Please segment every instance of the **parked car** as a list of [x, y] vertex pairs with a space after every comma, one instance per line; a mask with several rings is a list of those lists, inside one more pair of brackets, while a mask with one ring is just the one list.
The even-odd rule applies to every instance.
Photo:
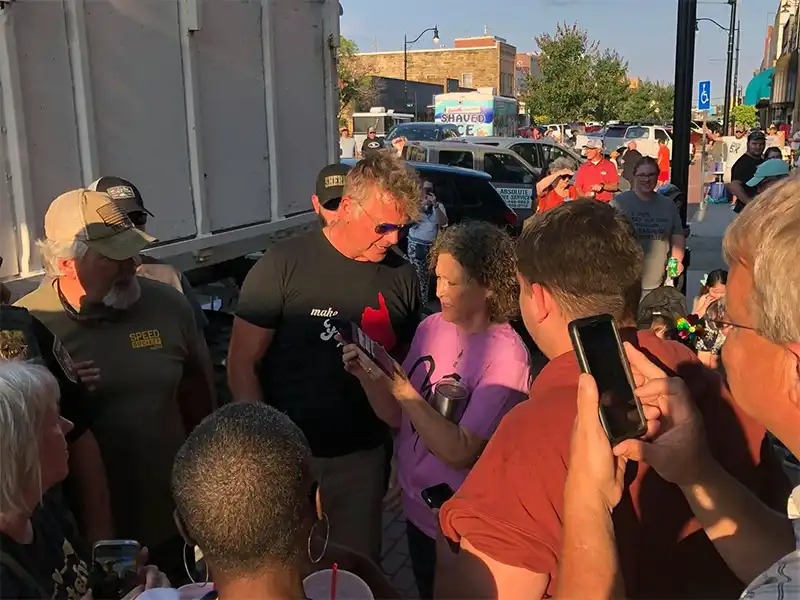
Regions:
[[[512, 150], [483, 144], [468, 143], [460, 141], [434, 142], [409, 142], [403, 152], [405, 159], [414, 162], [440, 164], [482, 171], [491, 175], [491, 183], [508, 206], [518, 213], [521, 218], [527, 218], [536, 209], [533, 200], [533, 189], [541, 174], [541, 169], [534, 167]], [[529, 141], [522, 138], [518, 138], [522, 141]]]
[[[422, 178], [433, 183], [437, 199], [445, 207], [450, 224], [466, 220], [478, 220], [492, 223], [515, 234], [519, 231], [522, 222], [516, 212], [509, 207], [491, 184], [491, 177], [484, 172], [430, 163], [409, 161], [410, 165], [414, 167]], [[359, 159], [342, 159], [342, 163], [352, 166]]]
[[585, 161], [580, 154], [548, 138], [538, 139], [498, 137], [464, 137], [459, 139], [468, 143], [488, 145], [510, 150], [516, 153], [528, 163], [538, 170], [539, 176], [546, 172], [551, 162], [558, 158], [566, 157], [573, 161], [577, 167]]
[[397, 124], [386, 136], [385, 140], [388, 146], [392, 140], [398, 137], [404, 137], [410, 141], [442, 141], [453, 138], [458, 137], [459, 133], [457, 125], [444, 123], [420, 122]]

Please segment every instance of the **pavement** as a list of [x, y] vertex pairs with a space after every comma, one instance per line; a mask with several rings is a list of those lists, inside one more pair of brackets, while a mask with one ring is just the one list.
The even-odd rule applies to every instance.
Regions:
[[[711, 270], [725, 267], [721, 247], [723, 237], [726, 229], [735, 216], [730, 205], [700, 205], [700, 166], [693, 166], [690, 172], [690, 180], [688, 218], [692, 230], [687, 242], [692, 252], [690, 269], [687, 274], [687, 296], [689, 305], [699, 292], [701, 278]], [[383, 524], [383, 540], [382, 567], [399, 591], [408, 599], [417, 599], [418, 597], [410, 562], [405, 534], [405, 520], [401, 510], [384, 513]]]

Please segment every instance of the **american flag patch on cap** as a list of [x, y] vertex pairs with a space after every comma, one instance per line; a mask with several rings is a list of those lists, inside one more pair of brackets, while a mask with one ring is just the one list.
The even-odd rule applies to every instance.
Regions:
[[133, 223], [128, 216], [118, 205], [109, 203], [97, 208], [96, 212], [105, 225], [119, 231], [130, 229], [134, 227]]

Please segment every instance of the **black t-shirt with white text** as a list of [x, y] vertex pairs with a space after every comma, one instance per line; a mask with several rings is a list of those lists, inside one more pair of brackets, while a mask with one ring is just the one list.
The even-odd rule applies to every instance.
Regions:
[[368, 156], [371, 153], [377, 152], [385, 147], [384, 140], [385, 139], [377, 137], [373, 139], [367, 137], [364, 141], [362, 145], [361, 152], [362, 157]]
[[370, 337], [391, 352], [401, 352], [409, 346], [420, 318], [421, 304], [418, 279], [412, 266], [391, 249], [381, 263], [359, 262], [347, 258], [332, 246], [322, 231], [318, 230], [273, 244], [250, 271], [242, 287], [236, 316], [260, 328], [276, 330], [266, 355], [257, 368], [265, 402], [286, 413], [303, 431], [315, 456], [334, 457], [374, 448], [386, 441], [387, 427], [374, 413], [358, 380], [343, 369], [341, 349], [333, 338], [335, 330], [332, 318], [353, 321]]
[[46, 494], [31, 516], [33, 539], [30, 544], [21, 544], [5, 534], [0, 532], [0, 596], [4, 599], [32, 599], [53, 598], [61, 600], [72, 600], [81, 598], [88, 592], [88, 575], [87, 563], [89, 557], [53, 491]]
[[[754, 157], [748, 154], [743, 154], [734, 164], [731, 171], [731, 180], [740, 182], [744, 189], [751, 199], [757, 194], [757, 189], [746, 185], [746, 182], [750, 180], [755, 174], [758, 167], [764, 160], [759, 157]], [[733, 210], [738, 213], [745, 207], [744, 203], [737, 199]]]

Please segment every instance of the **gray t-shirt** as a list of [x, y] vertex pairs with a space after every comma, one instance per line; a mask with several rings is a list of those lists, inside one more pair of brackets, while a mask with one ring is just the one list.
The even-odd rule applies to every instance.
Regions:
[[345, 138], [341, 136], [339, 141], [340, 147], [340, 158], [354, 158], [356, 151], [356, 140], [352, 137]]
[[644, 251], [644, 262], [642, 286], [644, 290], [650, 290], [661, 286], [665, 278], [666, 266], [671, 247], [671, 235], [683, 235], [683, 226], [677, 206], [671, 199], [656, 193], [651, 200], [642, 200], [632, 191], [618, 194], [610, 203], [628, 218]]

